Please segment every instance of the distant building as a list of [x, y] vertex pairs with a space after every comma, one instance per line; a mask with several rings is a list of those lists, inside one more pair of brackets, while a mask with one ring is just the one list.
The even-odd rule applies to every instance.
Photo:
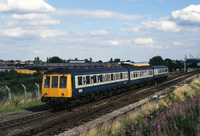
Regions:
[[85, 63], [85, 60], [69, 60], [69, 63]]

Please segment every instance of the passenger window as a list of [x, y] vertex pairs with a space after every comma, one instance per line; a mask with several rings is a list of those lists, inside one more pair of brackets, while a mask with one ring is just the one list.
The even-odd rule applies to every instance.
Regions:
[[45, 77], [44, 88], [49, 88], [50, 86], [50, 76], [47, 76]]
[[85, 85], [87, 80], [86, 81], [86, 77], [83, 77], [83, 85]]
[[90, 76], [86, 76], [86, 80], [87, 84], [90, 84]]
[[128, 77], [128, 73], [123, 73], [123, 79], [126, 79]]
[[98, 81], [101, 82], [103, 82], [102, 75], [99, 75], [98, 77]]
[[111, 81], [115, 80], [114, 79], [114, 77], [112, 73], [111, 75]]
[[[65, 76], [61, 76], [60, 79], [60, 88], [66, 88], [67, 77]], [[72, 81], [73, 83], [73, 80]]]
[[96, 83], [97, 82], [96, 78], [97, 78], [95, 74], [93, 77], [93, 83]]
[[120, 74], [118, 72], [116, 75], [116, 80], [119, 80], [120, 78]]
[[109, 77], [108, 76], [110, 75], [106, 74], [105, 77], [105, 81], [109, 81]]
[[122, 73], [120, 73], [120, 79], [123, 79]]
[[58, 76], [52, 76], [52, 88], [57, 88], [58, 86]]
[[80, 75], [78, 78], [78, 85], [82, 85], [82, 77]]

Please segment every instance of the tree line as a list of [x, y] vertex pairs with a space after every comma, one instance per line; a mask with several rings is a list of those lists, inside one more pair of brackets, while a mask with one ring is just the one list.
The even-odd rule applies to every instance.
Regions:
[[[156, 65], [163, 65], [167, 66], [170, 72], [174, 71], [178, 69], [181, 71], [182, 71], [183, 67], [183, 62], [179, 60], [172, 61], [171, 59], [167, 58], [163, 60], [164, 59], [160, 56], [155, 56], [149, 60], [149, 63], [151, 66]], [[47, 57], [47, 59], [46, 63], [69, 63], [70, 61], [70, 59], [67, 60], [59, 58], [58, 56], [53, 56], [55, 57]], [[122, 62], [119, 58], [114, 58], [116, 59], [111, 58], [108, 62], [112, 63], [115, 62]], [[93, 61], [94, 60], [90, 57], [89, 59], [84, 59], [85, 63], [92, 63]], [[35, 57], [34, 59], [34, 63], [38, 63], [42, 61], [40, 59], [39, 57]], [[129, 62], [134, 63], [134, 61], [128, 60], [124, 61], [123, 62]], [[98, 61], [96, 61], [101, 63], [104, 61], [100, 60]], [[73, 59], [77, 61], [78, 61], [78, 58]]]
[[171, 59], [167, 58], [164, 60], [163, 59], [161, 56], [156, 56], [152, 58], [149, 60], [149, 63], [151, 66], [156, 65], [164, 65], [168, 67], [169, 72], [176, 71], [178, 69], [180, 71], [184, 70], [183, 69], [183, 62], [179, 60], [172, 61]]

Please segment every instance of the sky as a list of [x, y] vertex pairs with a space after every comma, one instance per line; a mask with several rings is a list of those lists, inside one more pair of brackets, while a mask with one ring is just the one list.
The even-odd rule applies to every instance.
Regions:
[[189, 56], [200, 57], [200, 0], [0, 0], [0, 59], [7, 60], [34, 60], [35, 57], [40, 57], [44, 62], [49, 57], [57, 56], [65, 60], [77, 58], [81, 60], [91, 58], [95, 61], [101, 60], [108, 61], [112, 58], [119, 58], [124, 61], [129, 60], [136, 62], [148, 62], [150, 58], [160, 55], [163, 59], [169, 58], [173, 60], [179, 60], [184, 59], [185, 55]]

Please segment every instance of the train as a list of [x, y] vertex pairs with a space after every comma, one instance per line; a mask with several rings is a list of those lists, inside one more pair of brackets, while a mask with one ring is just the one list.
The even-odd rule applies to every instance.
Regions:
[[162, 65], [157, 66], [132, 66], [110, 67], [104, 67], [82, 68], [58, 68], [50, 70], [44, 73], [43, 77], [42, 88], [42, 94], [41, 101], [45, 103], [55, 109], [62, 107], [66, 108], [71, 107], [78, 105], [87, 103], [92, 101], [97, 100], [127, 91], [129, 87], [130, 88], [135, 88], [140, 86], [144, 86], [148, 84], [156, 83], [163, 80], [166, 80], [168, 76], [168, 67]]

